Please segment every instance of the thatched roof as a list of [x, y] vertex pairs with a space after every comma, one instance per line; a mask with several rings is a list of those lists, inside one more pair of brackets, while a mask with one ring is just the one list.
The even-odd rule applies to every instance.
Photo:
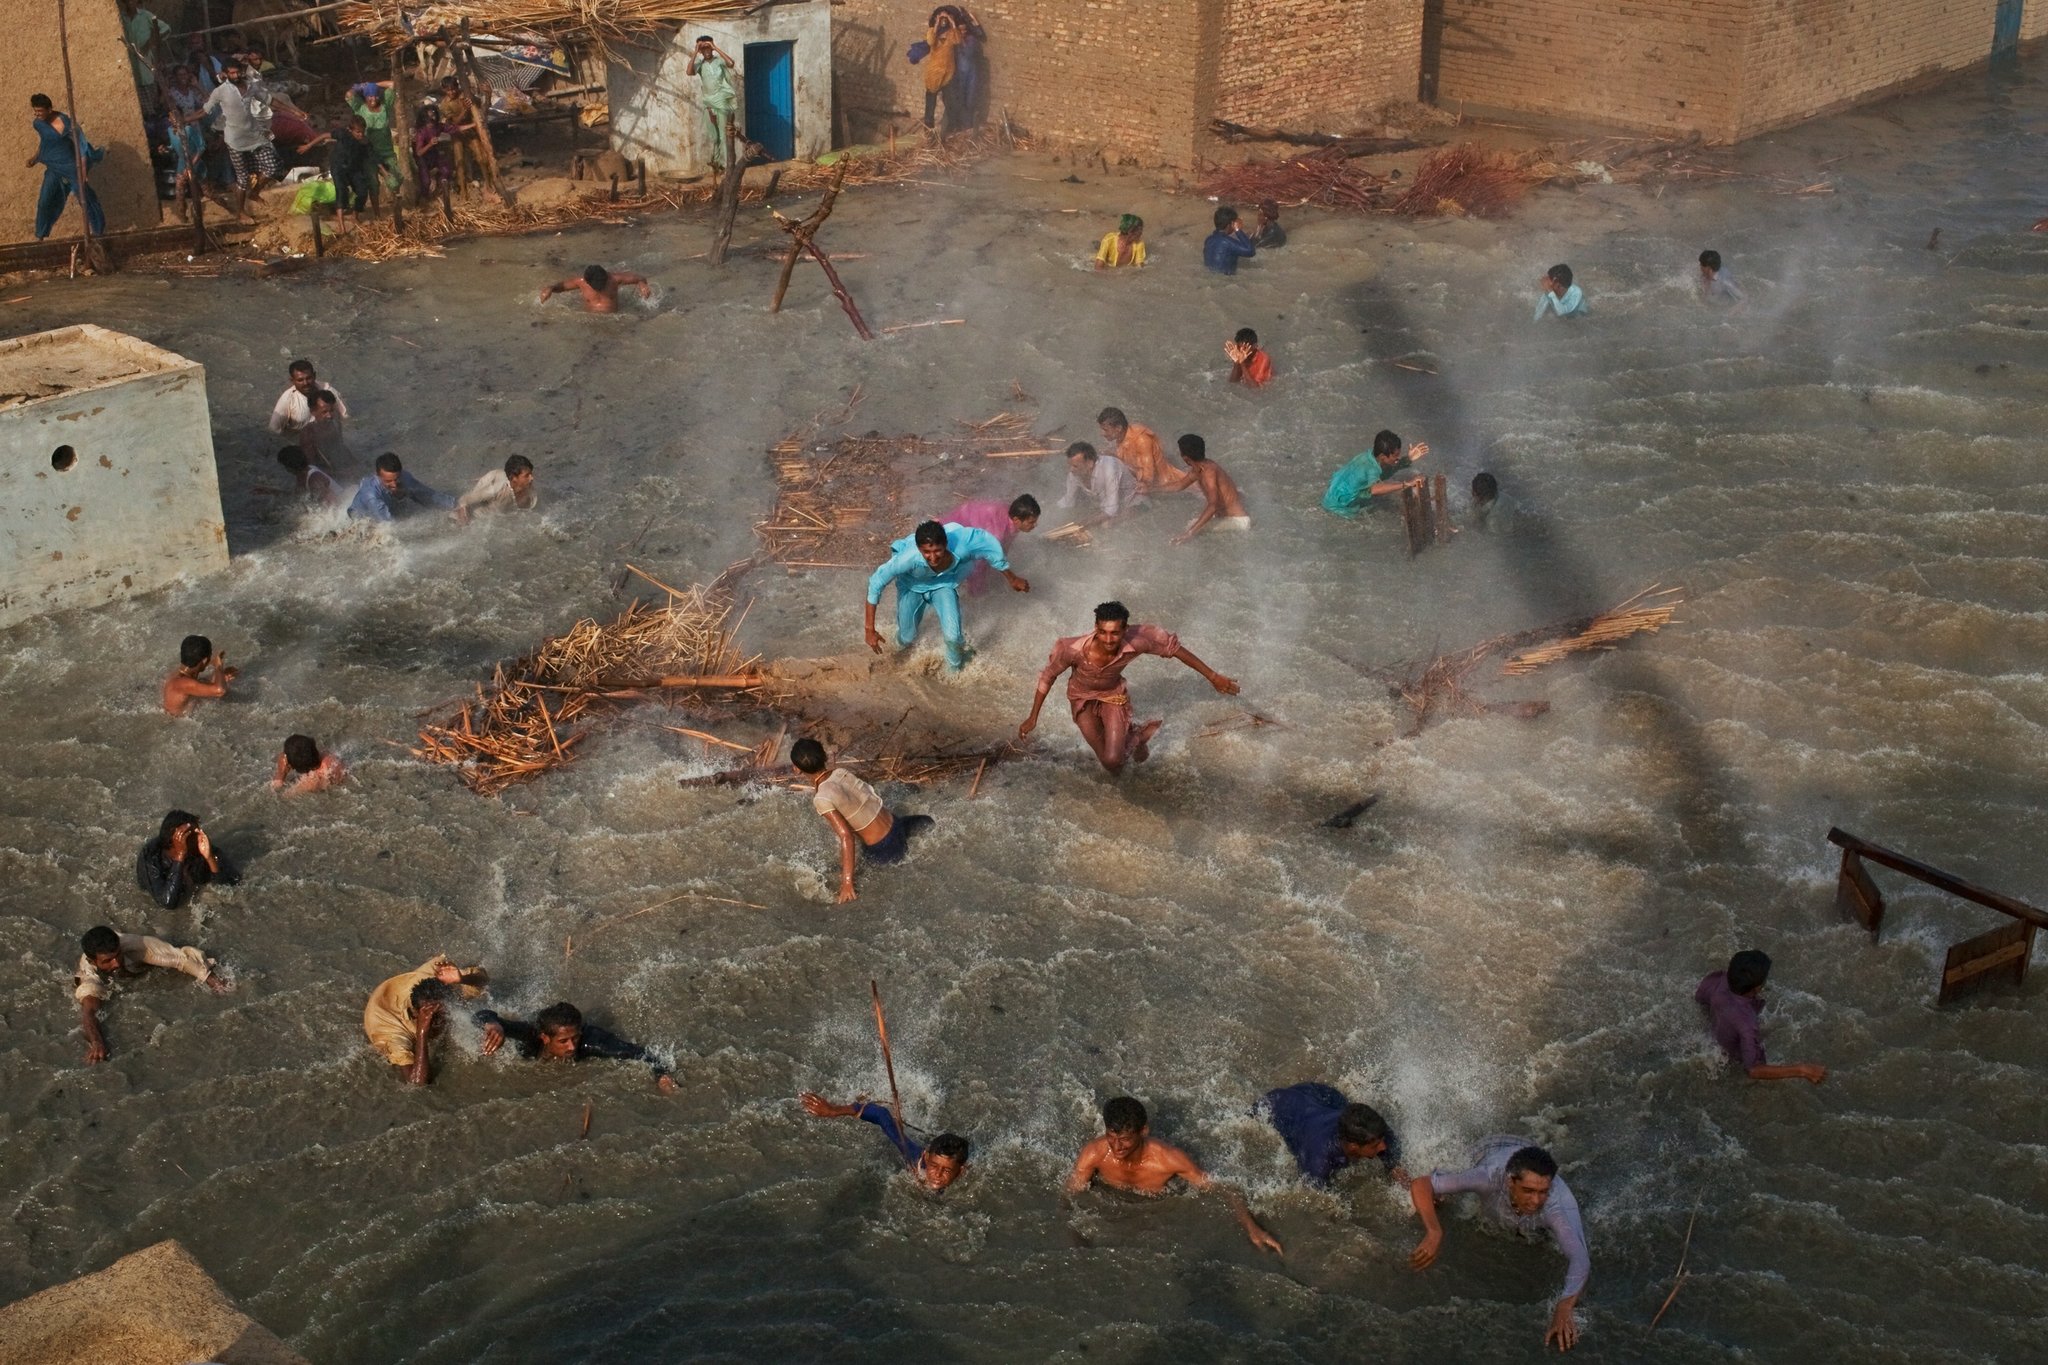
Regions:
[[774, 0], [424, 0], [359, 0], [339, 12], [338, 27], [343, 32], [370, 38], [380, 46], [397, 49], [419, 37], [445, 31], [458, 33], [466, 19], [474, 34], [533, 34], [550, 41], [593, 44], [599, 47], [644, 37], [663, 26], [746, 14]]

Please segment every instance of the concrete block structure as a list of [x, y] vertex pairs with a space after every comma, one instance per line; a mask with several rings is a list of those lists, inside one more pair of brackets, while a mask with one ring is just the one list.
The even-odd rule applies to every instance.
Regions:
[[[101, 202], [109, 232], [158, 227], [160, 215], [139, 100], [115, 0], [67, 0], [66, 13], [73, 84], [78, 106], [73, 112], [87, 136], [107, 154], [89, 173], [91, 183]], [[53, 0], [19, 0], [0, 9], [19, 20], [9, 26], [13, 42], [22, 44], [13, 63], [16, 79], [7, 125], [13, 132], [0, 159], [0, 245], [32, 241], [36, 201], [43, 182], [44, 167], [22, 165], [37, 147], [27, 105], [29, 94], [46, 93], [60, 110], [66, 110], [65, 78]], [[77, 234], [83, 222], [75, 199], [57, 226], [56, 234]]]
[[[1106, 151], [1147, 165], [1191, 166], [1212, 119], [1348, 132], [1369, 109], [1417, 97], [1424, 0], [981, 0], [968, 6], [987, 33], [990, 118], [1007, 113], [1013, 124], [1046, 141]], [[906, 131], [923, 117], [921, 72], [905, 60], [907, 47], [923, 37], [935, 0], [844, 0], [833, 8], [835, 78], [841, 109], [859, 140], [879, 140], [892, 123]]]
[[1653, 131], [1702, 134], [1710, 142], [1731, 142], [1989, 61], [1993, 54], [2048, 35], [2047, 0], [1427, 0], [1422, 85], [1443, 107], [1469, 106], [1589, 119]]
[[812, 159], [832, 148], [832, 10], [828, 0], [787, 0], [739, 16], [702, 20], [665, 34], [657, 44], [620, 48], [623, 59], [608, 67], [612, 147], [630, 160], [645, 157], [650, 173], [691, 176], [709, 171], [713, 159], [709, 128], [697, 96], [699, 80], [687, 73], [696, 37], [708, 34], [737, 64], [736, 81], [743, 90], [742, 127], [776, 159]]
[[228, 557], [202, 366], [129, 336], [89, 324], [0, 341], [0, 525], [5, 531], [5, 550], [0, 552], [0, 628], [55, 610], [98, 604], [226, 567]]

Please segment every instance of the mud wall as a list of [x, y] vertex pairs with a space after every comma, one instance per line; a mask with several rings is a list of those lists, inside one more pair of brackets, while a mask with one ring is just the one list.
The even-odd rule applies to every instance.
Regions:
[[[111, 231], [157, 227], [160, 219], [137, 93], [121, 30], [116, 0], [67, 0], [67, 14], [71, 65], [79, 122], [87, 137], [107, 152], [104, 160], [88, 172]], [[32, 93], [47, 93], [60, 111], [66, 108], [64, 69], [54, 0], [13, 0], [0, 11], [13, 16], [10, 42], [22, 45], [9, 66], [16, 73], [5, 126], [12, 130], [0, 161], [0, 244], [32, 241], [35, 210], [45, 168], [22, 164], [38, 146], [26, 103]], [[74, 199], [52, 235], [77, 234], [83, 223]]]

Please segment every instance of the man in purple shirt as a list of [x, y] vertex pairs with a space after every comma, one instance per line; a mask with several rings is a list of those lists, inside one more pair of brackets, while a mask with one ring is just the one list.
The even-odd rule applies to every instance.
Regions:
[[1697, 986], [1694, 998], [1708, 1013], [1710, 1032], [1729, 1058], [1744, 1069], [1750, 1078], [1762, 1080], [1802, 1079], [1817, 1085], [1826, 1080], [1827, 1068], [1814, 1064], [1768, 1064], [1760, 1037], [1760, 1012], [1763, 1005], [1762, 991], [1771, 966], [1769, 956], [1758, 950], [1743, 950], [1733, 955], [1725, 971], [1709, 974]]
[[1398, 1141], [1382, 1116], [1368, 1105], [1352, 1102], [1337, 1088], [1318, 1082], [1305, 1082], [1267, 1092], [1253, 1112], [1271, 1123], [1282, 1138], [1306, 1179], [1313, 1184], [1326, 1187], [1339, 1170], [1357, 1162], [1377, 1160], [1391, 1180], [1406, 1181], [1406, 1173], [1399, 1165]]

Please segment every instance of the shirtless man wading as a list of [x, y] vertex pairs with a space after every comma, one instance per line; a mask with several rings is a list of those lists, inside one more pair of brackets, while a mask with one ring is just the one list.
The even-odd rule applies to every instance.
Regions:
[[1097, 1177], [1112, 1188], [1147, 1195], [1161, 1194], [1176, 1177], [1197, 1190], [1214, 1189], [1224, 1197], [1253, 1246], [1282, 1255], [1283, 1246], [1254, 1219], [1241, 1194], [1232, 1188], [1215, 1183], [1186, 1152], [1149, 1136], [1148, 1114], [1140, 1101], [1126, 1096], [1109, 1100], [1102, 1110], [1105, 1133], [1084, 1145], [1066, 1182], [1064, 1198], [1083, 1192]]

